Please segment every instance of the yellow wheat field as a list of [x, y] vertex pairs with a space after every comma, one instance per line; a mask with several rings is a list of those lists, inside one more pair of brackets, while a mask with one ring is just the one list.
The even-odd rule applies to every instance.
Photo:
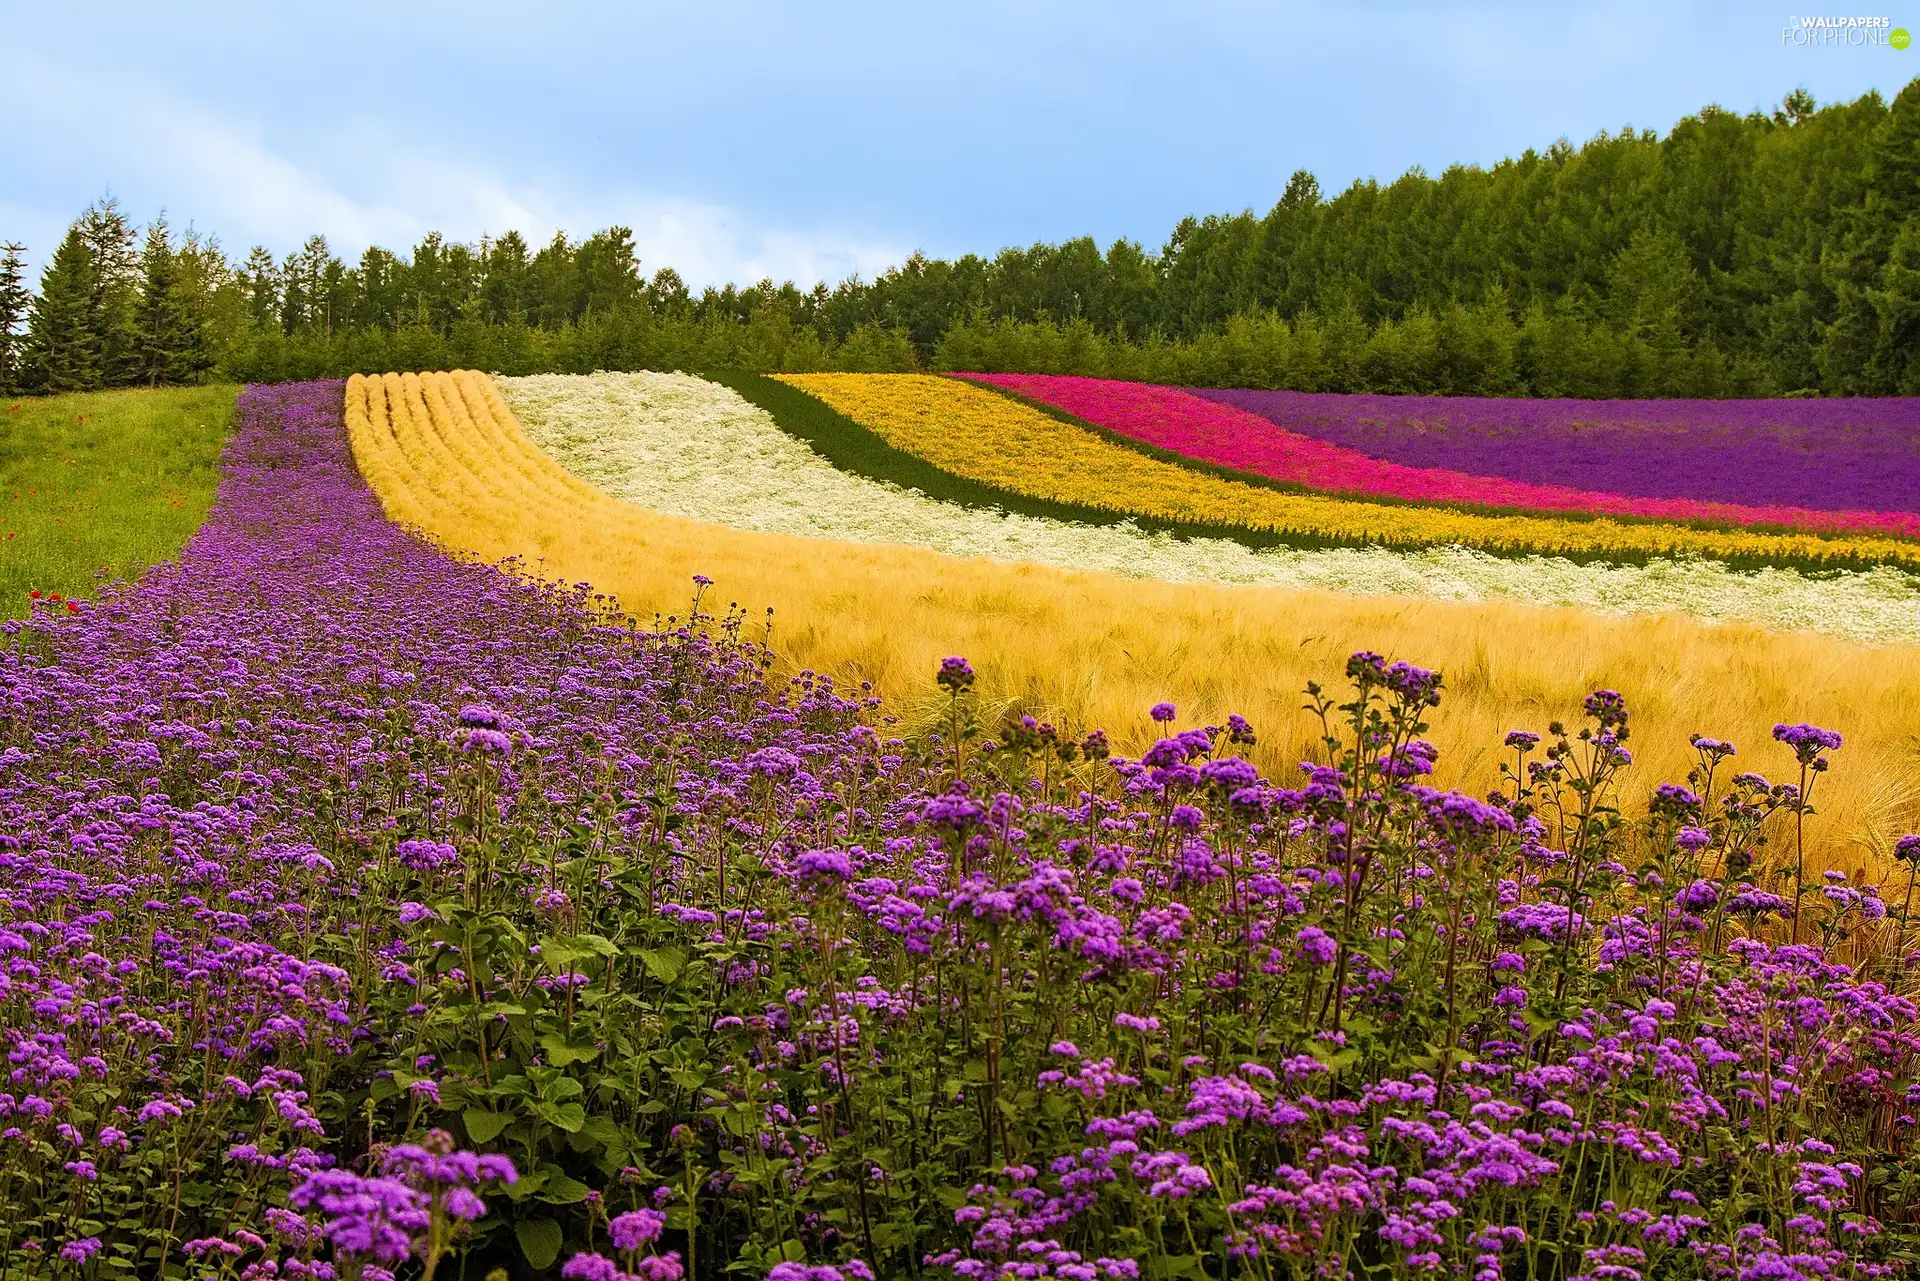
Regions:
[[1621, 689], [1633, 710], [1634, 791], [1685, 775], [1690, 730], [1736, 740], [1741, 767], [1788, 778], [1790, 755], [1768, 738], [1776, 720], [1813, 720], [1848, 736], [1816, 798], [1823, 856], [1842, 868], [1869, 864], [1920, 817], [1920, 648], [1874, 649], [1820, 636], [1698, 624], [1674, 616], [1617, 618], [1504, 603], [1463, 604], [1196, 584], [1176, 585], [951, 557], [913, 548], [844, 543], [743, 532], [662, 515], [610, 498], [567, 473], [526, 439], [488, 377], [468, 372], [350, 379], [346, 413], [356, 459], [390, 516], [480, 558], [527, 557], [548, 575], [596, 584], [641, 617], [684, 609], [695, 572], [717, 580], [718, 599], [776, 611], [775, 646], [791, 664], [874, 682], [896, 707], [926, 707], [937, 661], [956, 652], [972, 659], [989, 700], [1012, 701], [1078, 728], [1103, 724], [1124, 750], [1152, 733], [1145, 709], [1163, 698], [1179, 704], [1182, 726], [1244, 713], [1262, 734], [1260, 763], [1282, 772], [1307, 752], [1312, 735], [1298, 692], [1309, 679], [1337, 688], [1346, 654], [1366, 647], [1444, 670], [1447, 690], [1430, 735], [1442, 750], [1440, 781], [1484, 790], [1495, 775], [1500, 737], [1508, 730], [1577, 720], [1580, 695], [1597, 686]]

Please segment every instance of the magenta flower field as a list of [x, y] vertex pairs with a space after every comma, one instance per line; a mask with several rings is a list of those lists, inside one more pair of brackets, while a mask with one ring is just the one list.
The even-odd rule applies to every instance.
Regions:
[[1802, 402], [1566, 402], [1178, 389], [1100, 379], [1049, 375], [981, 374], [967, 376], [1055, 407], [1111, 432], [1194, 460], [1317, 490], [1422, 503], [1863, 534], [1920, 535], [1920, 413], [1904, 401]]
[[[9, 1060], [0, 1099], [0, 1259], [18, 1277], [714, 1279], [1337, 1277], [1846, 1279], [1891, 1276], [1919, 1240], [1912, 1152], [1920, 1101], [1920, 1010], [1894, 990], [1912, 902], [1806, 869], [1797, 844], [1841, 735], [1796, 722], [1753, 744], [1697, 738], [1688, 779], [1636, 779], [1630, 707], [1607, 689], [1505, 738], [1506, 784], [1483, 798], [1432, 788], [1428, 721], [1448, 711], [1444, 674], [1362, 651], [1304, 696], [1326, 729], [1322, 751], [1272, 777], [1249, 763], [1259, 726], [1188, 724], [1170, 702], [1147, 709], [1162, 736], [1136, 760], [1029, 718], [984, 721], [963, 656], [926, 675], [943, 700], [936, 730], [906, 735], [880, 705], [808, 672], [787, 678], [689, 583], [689, 609], [646, 631], [592, 593], [453, 558], [387, 521], [351, 464], [337, 382], [247, 390], [215, 512], [175, 565], [8, 626], [0, 663], [0, 1027]], [[1645, 820], [1617, 818], [1627, 793], [1651, 797]]]

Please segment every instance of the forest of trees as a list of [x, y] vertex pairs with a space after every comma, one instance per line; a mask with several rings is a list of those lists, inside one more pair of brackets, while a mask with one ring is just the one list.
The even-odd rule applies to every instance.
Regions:
[[1268, 212], [1184, 219], [1156, 253], [1123, 238], [1103, 251], [1089, 238], [945, 260], [916, 255], [870, 282], [729, 286], [693, 295], [670, 265], [644, 273], [626, 227], [534, 247], [515, 231], [471, 245], [430, 235], [404, 256], [376, 246], [349, 266], [318, 235], [280, 261], [262, 247], [233, 263], [214, 241], [156, 224], [140, 235], [110, 199], [87, 209], [47, 264], [36, 296], [23, 287], [20, 246], [0, 246], [0, 392], [44, 391], [223, 379], [268, 380], [404, 368], [471, 366], [509, 373], [630, 368], [953, 369], [1091, 373], [1195, 384], [1446, 394], [1608, 396], [1920, 395], [1920, 78], [1889, 103], [1877, 94], [1821, 107], [1799, 90], [1769, 114], [1706, 109], [1667, 132], [1625, 130], [1480, 167], [1357, 182], [1332, 197], [1300, 171]]

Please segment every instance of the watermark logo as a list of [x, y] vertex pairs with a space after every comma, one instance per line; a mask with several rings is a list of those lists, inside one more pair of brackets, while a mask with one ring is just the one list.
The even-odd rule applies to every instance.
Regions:
[[1910, 36], [1906, 28], [1894, 28], [1891, 18], [1866, 16], [1796, 16], [1789, 18], [1782, 32], [1783, 45], [1811, 48], [1860, 48], [1877, 46], [1903, 50], [1910, 45]]

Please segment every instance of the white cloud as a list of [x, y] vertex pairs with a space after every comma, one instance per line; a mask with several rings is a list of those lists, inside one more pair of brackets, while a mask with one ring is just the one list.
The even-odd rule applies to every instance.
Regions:
[[32, 235], [31, 256], [37, 266], [81, 205], [110, 188], [137, 219], [166, 210], [176, 227], [190, 221], [238, 252], [257, 242], [284, 254], [318, 231], [349, 260], [373, 243], [404, 252], [429, 230], [463, 241], [516, 228], [537, 246], [561, 229], [576, 237], [615, 223], [632, 227], [644, 271], [671, 265], [693, 286], [759, 280], [833, 281], [854, 271], [870, 276], [905, 256], [897, 246], [846, 233], [766, 225], [724, 206], [638, 190], [565, 191], [550, 183], [516, 182], [484, 163], [401, 144], [375, 131], [348, 126], [323, 135], [311, 156], [277, 144], [251, 122], [222, 117], [166, 91], [118, 75], [107, 77], [19, 52], [0, 61], [0, 114], [14, 123], [10, 142], [0, 142], [0, 168], [31, 175], [0, 207], [15, 235]]

